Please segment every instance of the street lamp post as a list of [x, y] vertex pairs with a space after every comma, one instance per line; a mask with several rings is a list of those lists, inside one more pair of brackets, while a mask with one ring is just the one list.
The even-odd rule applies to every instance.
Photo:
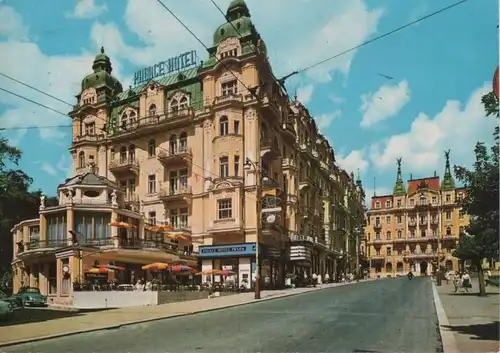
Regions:
[[261, 208], [260, 176], [260, 169], [257, 163], [252, 161], [248, 158], [246, 158], [244, 166], [244, 170], [248, 171], [252, 169], [255, 171], [256, 180], [255, 182], [257, 198], [257, 215], [256, 238], [255, 256], [256, 264], [256, 269], [254, 289], [254, 299], [261, 299], [260, 276], [260, 246], [259, 244], [262, 221]]

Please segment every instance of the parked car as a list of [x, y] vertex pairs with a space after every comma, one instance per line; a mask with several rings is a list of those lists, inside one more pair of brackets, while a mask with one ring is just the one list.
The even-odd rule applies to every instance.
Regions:
[[12, 297], [7, 296], [4, 292], [0, 290], [0, 301], [6, 302], [11, 304], [11, 306], [14, 311], [22, 308], [22, 303], [20, 299], [21, 298], [15, 297], [10, 296]]
[[22, 287], [19, 291], [15, 296], [21, 301], [23, 307], [30, 306], [47, 306], [47, 297], [41, 294], [39, 288], [29, 287]]

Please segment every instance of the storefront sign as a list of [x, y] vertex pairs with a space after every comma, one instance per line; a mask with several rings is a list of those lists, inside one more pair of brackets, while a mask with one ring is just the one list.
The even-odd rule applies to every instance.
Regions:
[[255, 243], [246, 243], [242, 244], [221, 245], [215, 246], [200, 246], [198, 258], [213, 258], [233, 256], [233, 257], [240, 256], [254, 256], [256, 252], [256, 247]]
[[172, 73], [172, 72], [179, 71], [190, 68], [191, 67], [196, 66], [197, 62], [196, 60], [197, 56], [196, 51], [192, 50], [179, 55], [157, 63], [149, 67], [144, 68], [138, 71], [134, 75], [134, 85], [138, 85], [149, 81], [155, 78]]

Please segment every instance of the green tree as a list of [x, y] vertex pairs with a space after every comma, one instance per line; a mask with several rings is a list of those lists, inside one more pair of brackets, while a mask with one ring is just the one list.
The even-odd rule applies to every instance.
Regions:
[[[484, 143], [477, 142], [474, 152], [476, 160], [472, 170], [459, 166], [454, 167], [456, 177], [466, 186], [466, 195], [460, 202], [461, 207], [472, 217], [465, 233], [461, 234], [454, 256], [463, 260], [470, 260], [478, 271], [479, 287], [479, 294], [482, 296], [486, 295], [486, 291], [482, 264], [484, 259], [499, 259], [499, 207], [498, 203], [499, 197], [499, 153], [498, 126], [493, 134], [495, 138], [492, 147], [488, 149]], [[499, 103], [496, 97], [491, 93], [481, 97], [487, 116], [499, 117]]]
[[[10, 145], [7, 139], [0, 137], [0, 278], [8, 277], [11, 267], [13, 243], [13, 238], [11, 232], [13, 226], [23, 220], [38, 217], [41, 191], [30, 192], [29, 190], [32, 180], [26, 173], [17, 168], [22, 155], [22, 152], [17, 148]], [[54, 198], [47, 198], [47, 205], [54, 205]]]

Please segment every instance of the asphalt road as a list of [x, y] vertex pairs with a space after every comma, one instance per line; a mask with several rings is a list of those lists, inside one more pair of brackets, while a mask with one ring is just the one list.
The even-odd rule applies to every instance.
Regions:
[[143, 324], [128, 326], [118, 329], [71, 336], [4, 348], [1, 352], [31, 352], [48, 353], [93, 352], [97, 353], [126, 352], [134, 353], [179, 352], [232, 352], [438, 352], [442, 351], [440, 341], [430, 279], [426, 278], [415, 278], [411, 281], [405, 278], [400, 278], [355, 284], [243, 306]]

